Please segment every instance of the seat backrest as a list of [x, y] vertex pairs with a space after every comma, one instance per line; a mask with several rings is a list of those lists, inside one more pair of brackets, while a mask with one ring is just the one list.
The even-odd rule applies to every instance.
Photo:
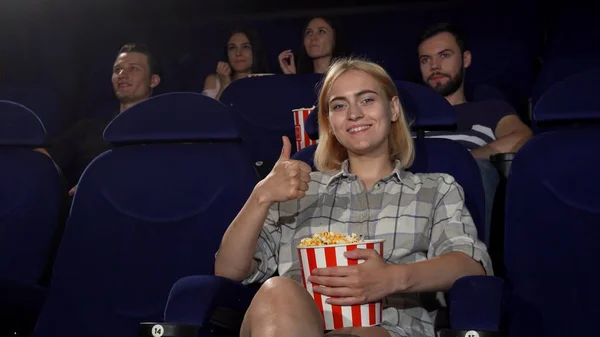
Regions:
[[600, 255], [597, 245], [597, 239], [600, 234], [600, 198], [596, 197], [600, 186], [600, 156], [590, 149], [600, 148], [600, 127], [583, 129], [567, 129], [551, 131], [537, 135], [526, 143], [516, 155], [511, 166], [507, 184], [505, 216], [504, 257], [507, 281], [512, 291], [508, 308], [509, 335], [514, 337], [535, 336], [557, 337], [562, 336], [595, 336], [597, 323], [600, 316], [598, 286], [600, 279], [594, 266]]
[[41, 279], [52, 256], [53, 240], [58, 229], [61, 204], [66, 193], [59, 171], [50, 158], [43, 154], [32, 150], [44, 144], [46, 135], [44, 127], [37, 116], [25, 106], [10, 101], [0, 101], [0, 251], [0, 278], [27, 284], [35, 284]]
[[598, 67], [598, 54], [587, 54], [585, 55], [581, 55], [562, 58], [548, 61], [543, 64], [540, 72], [537, 76], [532, 91], [532, 97], [531, 95], [532, 106], [534, 107], [545, 92], [555, 84], [570, 76], [578, 73], [582, 71]]
[[294, 120], [292, 110], [305, 107], [310, 107], [316, 104], [317, 98], [316, 86], [321, 79], [321, 75], [315, 74], [307, 75], [278, 75], [257, 77], [244, 79], [233, 82], [223, 93], [221, 100], [234, 111], [234, 118], [251, 158], [255, 163], [259, 162], [266, 171], [275, 163], [281, 152], [281, 137], [285, 135], [293, 142], [295, 138]]
[[413, 129], [429, 129], [444, 128], [446, 129], [455, 127], [456, 123], [456, 113], [447, 100], [432, 89], [423, 85], [405, 81], [395, 80], [395, 84], [398, 91], [400, 100], [405, 112], [406, 118]]
[[600, 119], [600, 98], [595, 89], [600, 78], [600, 68], [595, 68], [572, 75], [554, 85], [544, 93], [535, 106], [533, 113], [533, 118], [536, 123], [559, 123], [575, 121], [596, 120]]
[[5, 100], [15, 102], [25, 106], [35, 112], [44, 126], [46, 131], [47, 137], [52, 138], [58, 136], [64, 131], [65, 123], [65, 112], [62, 108], [60, 99], [57, 93], [51, 89], [42, 87], [4, 87], [0, 89], [0, 100]]
[[108, 330], [114, 336], [134, 336], [141, 321], [161, 321], [167, 297], [173, 283], [184, 276], [213, 273], [215, 255], [224, 232], [246, 200], [256, 182], [256, 175], [243, 149], [228, 109], [216, 100], [195, 93], [175, 93], [156, 96], [123, 112], [110, 123], [103, 137], [116, 147], [96, 158], [82, 175], [54, 269], [52, 285], [35, 331], [35, 336], [105, 336]]

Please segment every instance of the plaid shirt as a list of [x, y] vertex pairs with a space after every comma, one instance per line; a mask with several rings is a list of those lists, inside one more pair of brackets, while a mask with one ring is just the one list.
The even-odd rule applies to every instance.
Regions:
[[[383, 257], [387, 263], [402, 264], [426, 260], [451, 252], [462, 252], [481, 263], [488, 275], [493, 273], [490, 259], [484, 244], [477, 239], [477, 231], [470, 214], [464, 205], [464, 192], [452, 176], [445, 174], [413, 174], [402, 169], [398, 161], [393, 172], [376, 183], [368, 192], [357, 176], [349, 173], [347, 160], [340, 171], [332, 173], [313, 172], [306, 196], [302, 199], [276, 203], [271, 207], [258, 241], [254, 257], [258, 263], [257, 271], [242, 283], [264, 282], [276, 273], [301, 282], [300, 262], [296, 248], [301, 239], [323, 231], [330, 231], [345, 234], [355, 233], [369, 239], [385, 239]], [[384, 300], [383, 326], [389, 330], [392, 336], [434, 336], [434, 322], [436, 310], [441, 304], [435, 293], [422, 294], [394, 294]]]

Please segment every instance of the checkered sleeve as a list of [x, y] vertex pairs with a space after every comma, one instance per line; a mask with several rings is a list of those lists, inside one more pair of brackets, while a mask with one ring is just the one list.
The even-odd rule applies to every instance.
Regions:
[[272, 276], [274, 275], [278, 267], [278, 254], [281, 236], [282, 227], [278, 226], [280, 206], [280, 203], [275, 203], [270, 208], [263, 227], [260, 233], [254, 255], [254, 258], [257, 263], [257, 270], [247, 278], [241, 282], [247, 284], [259, 282], [260, 283], [264, 282]]
[[485, 244], [478, 239], [477, 235], [477, 231], [472, 218], [464, 203], [464, 193], [462, 188], [451, 175], [443, 174], [438, 179], [438, 191], [434, 206], [433, 222], [431, 233], [431, 239], [428, 254], [428, 258], [436, 257], [451, 252], [463, 252], [477, 261], [480, 262], [488, 275], [492, 275], [493, 271], [491, 261]]

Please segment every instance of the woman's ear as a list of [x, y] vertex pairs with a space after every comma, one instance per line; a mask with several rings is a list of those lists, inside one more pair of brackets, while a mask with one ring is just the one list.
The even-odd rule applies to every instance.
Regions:
[[396, 122], [399, 118], [402, 111], [402, 107], [400, 103], [399, 98], [398, 96], [394, 96], [391, 101], [390, 103], [391, 115], [391, 120], [392, 122]]

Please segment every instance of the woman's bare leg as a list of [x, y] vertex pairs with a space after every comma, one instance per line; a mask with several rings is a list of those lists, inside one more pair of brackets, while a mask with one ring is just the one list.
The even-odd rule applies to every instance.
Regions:
[[[324, 337], [323, 320], [310, 294], [297, 282], [285, 277], [274, 277], [265, 282], [253, 299], [245, 315], [240, 334], [241, 337]], [[340, 336], [373, 337], [391, 337], [385, 328], [377, 327], [362, 327], [360, 328], [346, 328], [327, 333], [328, 337]]]
[[264, 283], [253, 299], [245, 315], [240, 334], [241, 337], [323, 337], [323, 320], [311, 296], [300, 284], [293, 280], [285, 277], [274, 277]]

